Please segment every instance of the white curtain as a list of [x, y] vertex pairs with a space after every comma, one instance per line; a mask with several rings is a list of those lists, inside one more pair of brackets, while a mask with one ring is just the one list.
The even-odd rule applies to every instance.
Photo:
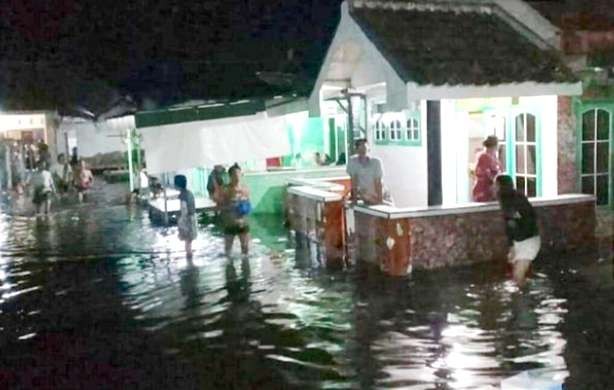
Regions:
[[198, 167], [210, 167], [216, 164], [229, 164], [240, 161], [248, 161], [288, 155], [291, 151], [284, 117], [269, 118], [263, 114], [205, 121], [190, 122], [153, 127], [140, 128], [142, 142], [145, 150], [148, 173], [159, 173], [183, 170]]

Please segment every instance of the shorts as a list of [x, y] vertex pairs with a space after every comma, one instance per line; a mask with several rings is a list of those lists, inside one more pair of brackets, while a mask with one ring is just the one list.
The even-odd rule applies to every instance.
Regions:
[[233, 223], [235, 224], [230, 224], [225, 227], [224, 228], [224, 234], [227, 235], [233, 236], [238, 235], [249, 233], [250, 230], [249, 225], [245, 224], [239, 224]]
[[540, 236], [535, 236], [522, 241], [514, 241], [513, 245], [514, 255], [510, 261], [515, 262], [519, 260], [532, 261], [536, 258], [540, 250], [541, 246], [541, 241]]
[[36, 188], [34, 191], [33, 200], [32, 200], [34, 204], [41, 204], [45, 202], [49, 199], [50, 192], [42, 188]]

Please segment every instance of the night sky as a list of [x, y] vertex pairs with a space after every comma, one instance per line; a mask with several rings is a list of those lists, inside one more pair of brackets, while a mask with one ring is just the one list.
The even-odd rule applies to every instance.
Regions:
[[[130, 95], [139, 106], [146, 104], [157, 106], [180, 102], [185, 100], [263, 95], [306, 88], [317, 72], [338, 21], [340, 0], [129, 0], [125, 1], [73, 0], [42, 1], [36, 0], [0, 0], [0, 107], [5, 110], [28, 109], [56, 109], [69, 112], [76, 104], [98, 113], [123, 96]], [[289, 84], [273, 85], [262, 82], [255, 74], [261, 71], [297, 74]], [[288, 49], [293, 49], [293, 57], [289, 60]]]
[[[53, 109], [70, 114], [77, 105], [99, 114], [123, 97], [129, 96], [139, 108], [159, 107], [194, 99], [234, 99], [244, 97], [267, 96], [293, 92], [306, 93], [311, 86], [338, 23], [340, 0], [0, 0], [0, 110]], [[605, 20], [614, 20], [612, 0], [532, 0], [553, 19], [568, 11], [598, 14]], [[255, 74], [262, 71], [294, 75], [283, 82], [266, 83]], [[293, 49], [294, 57], [288, 60], [288, 49]]]

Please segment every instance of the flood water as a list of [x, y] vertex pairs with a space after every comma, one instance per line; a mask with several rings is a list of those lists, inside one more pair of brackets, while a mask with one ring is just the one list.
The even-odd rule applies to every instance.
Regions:
[[310, 256], [297, 253], [278, 219], [253, 219], [252, 224], [256, 241], [249, 259], [224, 258], [222, 238], [213, 226], [202, 226], [192, 263], [185, 259], [174, 228], [152, 227], [145, 212], [105, 198], [80, 207], [69, 206], [45, 221], [15, 211], [5, 201], [0, 218], [0, 388], [210, 388], [239, 389], [324, 388], [497, 389], [501, 380], [524, 370], [538, 369], [566, 376], [566, 389], [614, 389], [613, 361], [614, 287], [611, 262], [594, 255], [539, 260], [529, 285], [522, 292], [515, 288], [501, 266], [487, 265], [431, 272], [416, 272], [407, 279], [390, 278], [354, 267], [343, 271], [328, 271]]

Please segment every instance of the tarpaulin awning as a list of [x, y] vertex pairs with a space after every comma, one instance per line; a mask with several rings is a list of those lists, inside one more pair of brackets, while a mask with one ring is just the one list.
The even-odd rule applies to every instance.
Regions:
[[256, 115], [234, 117], [230, 118], [188, 122], [141, 128], [142, 145], [145, 150], [148, 173], [160, 173], [177, 171], [199, 167], [263, 159], [287, 155], [291, 153], [287, 129], [288, 125], [284, 117], [269, 118], [264, 112]]

